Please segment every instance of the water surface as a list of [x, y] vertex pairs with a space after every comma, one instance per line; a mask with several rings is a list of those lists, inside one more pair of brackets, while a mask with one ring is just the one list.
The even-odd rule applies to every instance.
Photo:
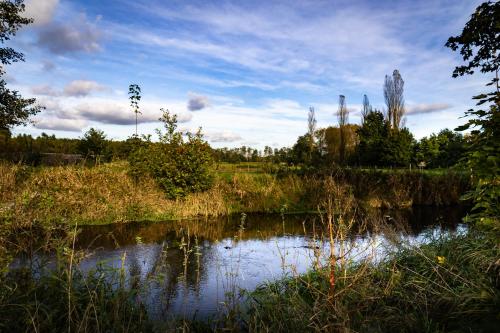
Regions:
[[[303, 273], [315, 265], [321, 264], [329, 250], [329, 244], [324, 237], [325, 229], [320, 217], [311, 215], [250, 215], [229, 217], [218, 219], [203, 219], [184, 221], [168, 221], [160, 223], [136, 223], [81, 227], [75, 247], [87, 254], [78, 267], [85, 273], [100, 265], [126, 270], [129, 286], [139, 289], [139, 296], [147, 305], [154, 318], [167, 318], [173, 316], [204, 318], [226, 309], [239, 300], [240, 289], [252, 290], [260, 284], [287, 276]], [[435, 208], [417, 208], [411, 210], [397, 211], [373, 211], [369, 219], [376, 222], [382, 220], [397, 227], [397, 233], [387, 233], [385, 228], [370, 228], [362, 233], [354, 232], [348, 235], [345, 244], [350, 250], [345, 259], [354, 261], [369, 257], [373, 260], [380, 260], [387, 248], [392, 246], [391, 240], [402, 239], [408, 244], [416, 245], [443, 234], [464, 230], [459, 223], [464, 213], [463, 207]], [[35, 261], [54, 262], [54, 256], [36, 256], [19, 258], [12, 265], [33, 265]], [[340, 244], [335, 243], [336, 252], [340, 253]]]

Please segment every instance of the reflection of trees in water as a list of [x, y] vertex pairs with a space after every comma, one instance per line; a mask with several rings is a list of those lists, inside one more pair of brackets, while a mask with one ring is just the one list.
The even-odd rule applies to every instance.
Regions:
[[178, 299], [181, 295], [185, 297], [199, 297], [202, 282], [207, 279], [206, 275], [207, 265], [212, 264], [213, 255], [211, 253], [212, 248], [209, 242], [200, 241], [194, 234], [187, 234], [187, 231], [180, 231], [163, 235], [166, 239], [159, 245], [137, 245], [134, 250], [129, 252], [127, 262], [130, 279], [130, 286], [139, 290], [141, 286], [148, 288], [151, 293], [156, 294], [154, 302], [161, 307], [160, 311], [165, 315], [168, 313], [173, 301]]
[[[240, 234], [241, 216], [235, 216], [218, 219], [179, 221], [170, 221], [162, 223], [141, 223], [83, 228], [78, 240], [78, 248], [93, 248], [98, 247], [109, 249], [131, 245], [127, 253], [127, 267], [131, 278], [130, 285], [138, 290], [145, 287], [150, 288], [149, 293], [154, 296], [152, 301], [161, 306], [160, 310], [164, 315], [168, 313], [174, 302], [185, 302], [200, 295], [203, 282], [208, 280], [208, 271], [217, 263], [215, 242], [232, 238], [232, 247], [242, 240], [254, 239], [258, 240], [285, 235], [301, 235], [314, 240], [322, 240], [325, 229], [317, 215], [286, 216], [274, 215], [250, 215], [245, 219], [244, 232]], [[464, 210], [457, 207], [450, 207], [442, 209], [416, 207], [408, 210], [368, 210], [360, 212], [359, 219], [367, 221], [368, 231], [377, 233], [383, 231], [374, 227], [381, 221], [409, 234], [420, 233], [425, 227], [438, 223], [452, 226], [461, 220]], [[346, 242], [354, 242], [357, 232], [347, 236]], [[311, 247], [319, 249], [314, 241]]]
[[[230, 217], [176, 221], [169, 221], [158, 223], [141, 223], [119, 224], [101, 226], [83, 227], [78, 238], [77, 247], [82, 248], [93, 248], [100, 247], [109, 249], [131, 244], [136, 244], [139, 237], [144, 244], [156, 243], [160, 245], [165, 241], [178, 242], [188, 229], [192, 237], [196, 236], [200, 242], [207, 240], [211, 242], [228, 238], [232, 238], [239, 233], [241, 216], [231, 216]], [[422, 206], [409, 209], [397, 210], [368, 209], [358, 213], [357, 219], [364, 221], [368, 229], [378, 225], [382, 221], [414, 234], [431, 225], [440, 224], [453, 226], [464, 216], [465, 208], [460, 206], [444, 207], [439, 208]], [[285, 224], [285, 234], [296, 235], [312, 234], [314, 232], [321, 232], [319, 219], [317, 215], [286, 215], [282, 218], [279, 214], [253, 214], [246, 217], [244, 226], [245, 230], [240, 239], [266, 239], [279, 235], [283, 235], [283, 224]]]

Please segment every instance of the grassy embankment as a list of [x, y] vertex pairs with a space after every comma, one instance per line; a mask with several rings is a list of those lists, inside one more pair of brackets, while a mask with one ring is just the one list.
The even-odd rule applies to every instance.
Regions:
[[[215, 172], [215, 180], [213, 188], [206, 192], [193, 194], [178, 200], [168, 200], [152, 179], [143, 179], [136, 185], [128, 175], [126, 163], [110, 163], [91, 168], [74, 166], [32, 168], [18, 165], [0, 164], [0, 218], [21, 225], [30, 221], [79, 223], [84, 224], [101, 224], [134, 220], [163, 220], [201, 216], [219, 216], [245, 212], [298, 212], [317, 211], [317, 202], [323, 191], [323, 176], [298, 176], [292, 173], [279, 176], [267, 172], [273, 167], [254, 163], [239, 165], [221, 164]], [[363, 204], [373, 207], [406, 207], [419, 204], [432, 205], [449, 205], [458, 203], [460, 195], [468, 188], [468, 179], [466, 175], [454, 172], [436, 173], [414, 171], [398, 172], [346, 170], [342, 173], [333, 175], [340, 182], [347, 182], [354, 194]]]
[[[349, 213], [356, 207], [353, 191], [349, 187], [330, 180], [325, 182], [324, 193], [316, 198], [318, 206], [325, 211], [322, 222], [335, 241], [346, 242], [344, 252], [335, 247], [325, 265], [318, 266], [305, 275], [291, 276], [280, 281], [265, 285], [248, 294], [248, 300], [223, 313], [211, 323], [183, 320], [159, 323], [151, 320], [136, 289], [126, 288], [123, 270], [112, 270], [97, 266], [95, 273], [85, 276], [79, 273], [77, 263], [85, 254], [71, 249], [73, 236], [71, 232], [51, 245], [57, 250], [59, 260], [57, 270], [37, 279], [28, 268], [24, 271], [13, 271], [1, 277], [0, 300], [0, 318], [10, 318], [0, 321], [0, 331], [49, 331], [98, 332], [102, 331], [149, 332], [161, 326], [161, 331], [176, 330], [205, 332], [210, 330], [227, 331], [265, 331], [288, 332], [318, 331], [339, 332], [361, 331], [380, 332], [394, 331], [403, 332], [436, 332], [455, 331], [494, 332], [500, 323], [500, 251], [498, 239], [487, 233], [473, 230], [468, 234], [441, 238], [415, 249], [402, 245], [399, 250], [389, 253], [380, 263], [369, 258], [356, 264], [343, 259], [342, 253], [348, 253], [350, 241], [346, 237], [353, 226]], [[332, 284], [332, 270], [335, 278]]]
[[329, 284], [329, 269], [313, 270], [307, 274], [264, 285], [251, 294], [250, 306], [241, 314], [250, 331], [289, 332], [321, 331], [340, 332], [496, 332], [500, 324], [500, 248], [497, 240], [491, 235], [474, 231], [469, 234], [442, 238], [417, 248], [405, 248], [389, 254], [381, 263], [374, 264], [368, 261], [357, 265], [338, 266], [336, 270], [337, 281], [333, 290]]

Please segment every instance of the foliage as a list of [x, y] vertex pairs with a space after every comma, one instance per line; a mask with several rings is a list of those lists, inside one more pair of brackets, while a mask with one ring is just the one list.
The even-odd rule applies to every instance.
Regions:
[[388, 135], [385, 139], [384, 145], [382, 148], [382, 152], [381, 159], [382, 165], [386, 166], [407, 167], [412, 162], [414, 142], [415, 141], [411, 132], [406, 127], [398, 130], [392, 129], [387, 131]]
[[375, 111], [368, 112], [364, 119], [362, 126], [358, 129], [357, 133], [359, 137], [359, 143], [356, 154], [358, 161], [361, 165], [377, 165], [382, 166], [382, 163], [380, 159], [389, 128], [388, 127], [384, 120], [384, 115], [379, 110], [373, 110]]
[[104, 152], [107, 146], [106, 136], [103, 131], [98, 129], [90, 128], [84, 135], [81, 141], [79, 142], [78, 149], [83, 155], [88, 156], [92, 156], [97, 160], [100, 155]]
[[136, 84], [131, 84], [129, 87], [129, 96], [130, 104], [135, 115], [135, 128], [136, 126], [135, 134], [136, 138], [138, 135], [138, 115], [141, 114], [139, 104], [140, 99], [141, 101], [141, 88]]
[[455, 51], [459, 50], [466, 64], [456, 67], [453, 73], [454, 77], [473, 74], [475, 69], [479, 69], [483, 73], [494, 73], [494, 78], [486, 85], [495, 87], [494, 91], [473, 97], [477, 101], [477, 106], [489, 104], [488, 107], [475, 110], [470, 108], [465, 114], [470, 117], [467, 123], [457, 129], [464, 130], [471, 129], [471, 143], [467, 159], [467, 163], [473, 174], [477, 187], [464, 198], [473, 199], [474, 205], [472, 219], [481, 223], [493, 225], [500, 229], [500, 93], [498, 73], [500, 69], [500, 13], [500, 2], [485, 2], [476, 8], [470, 19], [459, 36], [450, 37], [445, 45]]
[[415, 158], [416, 162], [425, 162], [426, 166], [430, 168], [446, 168], [456, 165], [465, 155], [467, 141], [461, 133], [452, 131], [448, 129], [444, 129], [437, 134], [432, 134], [428, 137], [425, 137], [420, 140], [415, 147]]
[[414, 140], [410, 131], [406, 128], [399, 129], [395, 128], [391, 128], [391, 124], [389, 122], [380, 111], [374, 110], [367, 114], [362, 125], [358, 130], [359, 142], [356, 153], [356, 160], [360, 165], [383, 166], [408, 166], [412, 161]]
[[242, 314], [243, 322], [247, 323], [251, 331], [272, 331], [301, 332], [305, 331], [354, 332], [494, 332], [499, 326], [498, 310], [500, 303], [500, 290], [498, 284], [498, 267], [494, 263], [500, 254], [494, 240], [484, 235], [473, 233], [463, 236], [459, 235], [432, 240], [429, 244], [416, 248], [403, 247], [398, 251], [390, 253], [379, 263], [362, 262], [351, 266], [345, 271], [338, 269], [334, 295], [330, 297], [329, 269], [317, 269], [306, 274], [282, 280], [262, 286], [250, 294], [250, 304], [247, 311]]
[[169, 198], [176, 198], [183, 197], [190, 193], [204, 191], [212, 186], [213, 178], [211, 174], [211, 168], [213, 161], [210, 147], [207, 142], [203, 140], [201, 129], [194, 133], [186, 133], [186, 141], [182, 133], [177, 130], [177, 118], [175, 114], [171, 114], [168, 110], [163, 110], [162, 120], [166, 131], [157, 130], [159, 142], [154, 144], [148, 136], [137, 142], [137, 149], [132, 153], [129, 161], [133, 172], [151, 175], [165, 192]]
[[[24, 55], [9, 47], [0, 47], [0, 61], [2, 65], [0, 67], [0, 130], [8, 130], [15, 126], [27, 124], [31, 116], [41, 111], [42, 107], [35, 105], [36, 100], [33, 98], [26, 99], [21, 97], [17, 91], [12, 91], [6, 87], [6, 82], [2, 77], [5, 73], [4, 66], [15, 62], [24, 61]], [[33, 22], [33, 20], [21, 16], [25, 9], [24, 0], [16, 0], [12, 1], [0, 1], [0, 18], [1, 22], [0, 33], [0, 42], [3, 44], [16, 34], [18, 29]]]

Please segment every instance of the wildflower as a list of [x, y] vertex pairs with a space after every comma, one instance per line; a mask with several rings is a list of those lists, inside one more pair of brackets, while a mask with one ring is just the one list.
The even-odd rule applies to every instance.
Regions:
[[441, 265], [443, 265], [445, 262], [445, 257], [443, 256], [437, 256], [437, 262]]

